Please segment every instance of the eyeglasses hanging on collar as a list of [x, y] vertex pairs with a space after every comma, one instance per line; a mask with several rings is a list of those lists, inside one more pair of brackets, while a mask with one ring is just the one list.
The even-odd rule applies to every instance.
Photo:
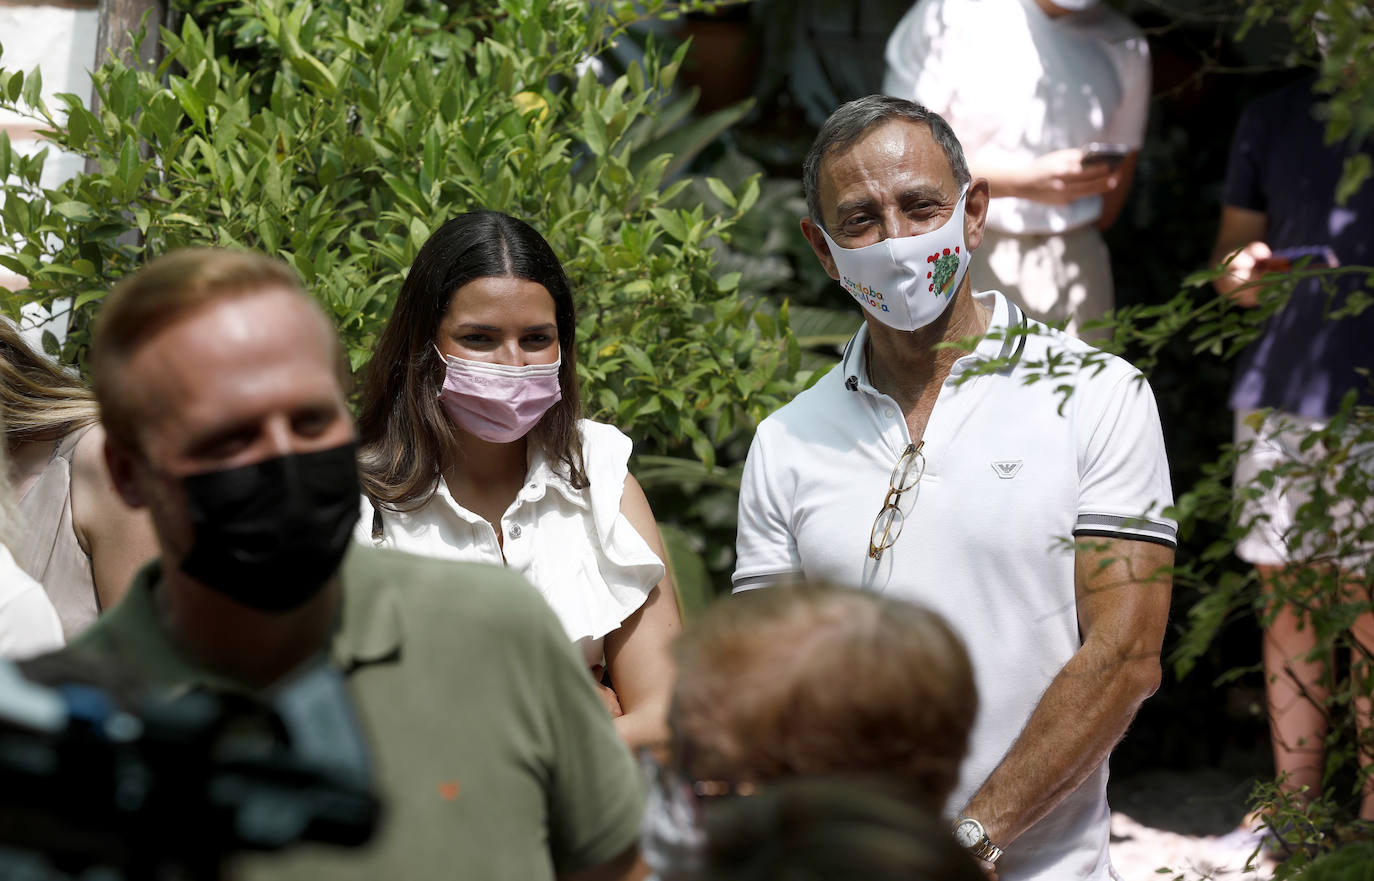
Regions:
[[902, 494], [913, 490], [924, 474], [926, 463], [922, 451], [924, 441], [908, 445], [892, 470], [889, 488], [882, 506], [875, 519], [870, 536], [868, 557], [880, 562], [883, 552], [895, 543], [901, 532], [905, 518], [899, 506]]

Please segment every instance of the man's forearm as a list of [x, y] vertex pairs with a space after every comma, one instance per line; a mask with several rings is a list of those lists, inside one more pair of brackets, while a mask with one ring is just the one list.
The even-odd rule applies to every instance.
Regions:
[[1005, 850], [1030, 826], [1044, 817], [1093, 773], [1123, 736], [1142, 702], [1157, 689], [1161, 674], [1157, 652], [1144, 657], [1110, 657], [1108, 653], [1085, 644], [1054, 679], [1011, 749], [963, 811], [981, 822], [992, 842]]

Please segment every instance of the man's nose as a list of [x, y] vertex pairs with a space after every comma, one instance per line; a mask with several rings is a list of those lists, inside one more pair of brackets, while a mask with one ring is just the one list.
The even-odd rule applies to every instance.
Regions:
[[898, 209], [884, 214], [882, 218], [882, 238], [903, 238], [918, 234], [922, 231], [917, 222]]
[[264, 431], [265, 454], [264, 458], [283, 456], [301, 452], [300, 445], [301, 440], [294, 430], [291, 421], [284, 413], [270, 419]]

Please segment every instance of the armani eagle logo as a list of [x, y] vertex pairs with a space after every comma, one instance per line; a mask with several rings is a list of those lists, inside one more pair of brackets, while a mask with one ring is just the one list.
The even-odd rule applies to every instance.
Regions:
[[1022, 466], [1022, 460], [1005, 460], [1001, 461], [995, 461], [991, 463], [993, 469], [1000, 479], [1010, 479], [1016, 476]]

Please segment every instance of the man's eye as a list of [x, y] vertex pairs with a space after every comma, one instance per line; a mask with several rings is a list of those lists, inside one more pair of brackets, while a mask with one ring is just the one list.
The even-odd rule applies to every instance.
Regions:
[[244, 449], [254, 440], [255, 436], [253, 432], [245, 431], [225, 434], [211, 438], [200, 444], [193, 450], [194, 454], [200, 457], [211, 460], [221, 460], [231, 458]]
[[320, 411], [307, 413], [297, 416], [293, 421], [295, 431], [304, 436], [316, 436], [322, 433], [333, 423], [334, 413]]

